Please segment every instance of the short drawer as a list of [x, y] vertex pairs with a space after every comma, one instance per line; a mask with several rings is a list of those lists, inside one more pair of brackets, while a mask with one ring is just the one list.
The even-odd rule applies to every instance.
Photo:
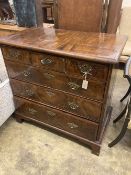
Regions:
[[82, 79], [74, 78], [70, 77], [65, 74], [60, 73], [52, 71], [45, 71], [42, 69], [40, 69], [34, 68], [30, 66], [20, 65], [12, 62], [6, 61], [6, 65], [10, 78], [12, 78], [32, 83], [46, 87], [49, 87], [55, 89], [62, 90], [62, 91], [70, 93], [70, 94], [80, 96], [85, 98], [89, 98], [100, 101], [103, 101], [105, 89], [106, 83], [96, 82], [92, 80], [89, 80], [88, 87], [87, 89], [82, 89], [82, 84], [83, 80]]
[[39, 121], [41, 122], [55, 127], [73, 134], [81, 137], [87, 139], [94, 141], [96, 140], [97, 133], [98, 129], [98, 124], [89, 121], [84, 119], [79, 118], [69, 114], [47, 107], [43, 105], [39, 105], [25, 100], [21, 100], [20, 98], [15, 98], [15, 103], [17, 108], [16, 113], [17, 114], [22, 115], [28, 119], [34, 120], [35, 121]]
[[2, 51], [4, 58], [5, 59], [16, 62], [24, 64], [28, 64], [34, 66], [39, 67], [43, 69], [47, 69], [56, 71], [61, 72], [65, 72], [65, 60], [64, 58], [53, 55], [36, 52], [34, 52], [27, 50], [19, 49], [11, 47], [4, 47], [3, 46]]
[[2, 52], [4, 59], [20, 63], [31, 64], [30, 55], [29, 51], [25, 50], [12, 47], [2, 47]]
[[54, 90], [47, 88], [37, 86], [22, 82], [16, 81], [17, 80], [12, 80], [11, 82], [13, 90], [14, 95], [21, 97], [23, 97], [34, 101], [46, 105], [57, 108], [62, 110], [84, 118], [89, 119], [96, 122], [99, 122], [100, 117], [101, 113], [102, 104], [94, 101], [85, 99], [67, 94], [68, 93], [63, 93], [59, 91]]
[[65, 60], [64, 58], [53, 55], [44, 54], [44, 53], [31, 52], [31, 55], [32, 65], [35, 66], [39, 67], [43, 69], [47, 69], [59, 72], [65, 72]]
[[92, 79], [96, 81], [100, 81], [102, 82], [107, 80], [108, 72], [108, 66], [109, 65], [96, 63], [84, 61], [79, 61], [72, 59], [67, 59], [66, 69], [67, 73], [75, 76], [80, 77], [83, 79], [84, 74], [87, 73], [87, 79]]

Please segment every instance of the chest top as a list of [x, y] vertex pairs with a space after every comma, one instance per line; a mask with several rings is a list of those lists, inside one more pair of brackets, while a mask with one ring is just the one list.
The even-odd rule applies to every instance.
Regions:
[[75, 31], [63, 30], [50, 28], [46, 29], [40, 28], [32, 28], [34, 29], [29, 29], [25, 31], [23, 31], [17, 34], [4, 37], [0, 38], [0, 44], [13, 46], [23, 48], [49, 53], [71, 57], [84, 60], [91, 61], [114, 64], [118, 62], [122, 51], [126, 43], [128, 37], [124, 36], [116, 35], [112, 34], [94, 33], [81, 32]]

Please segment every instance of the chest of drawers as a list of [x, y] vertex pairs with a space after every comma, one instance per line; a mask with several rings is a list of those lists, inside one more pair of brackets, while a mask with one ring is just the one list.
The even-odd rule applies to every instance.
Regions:
[[[112, 109], [111, 104], [111, 95], [115, 77], [115, 70], [113, 64], [117, 63], [120, 54], [126, 41], [126, 37], [116, 37], [115, 35], [97, 34], [90, 34], [86, 33], [61, 30], [48, 29], [44, 30], [40, 28], [38, 29], [33, 29], [23, 32], [20, 34], [14, 35], [0, 39], [2, 51], [14, 96], [14, 102], [16, 107], [15, 116], [18, 121], [31, 121], [52, 129], [69, 136], [82, 143], [86, 144], [92, 148], [92, 152], [99, 155], [101, 143], [104, 131], [110, 117]], [[83, 80], [89, 81], [86, 89], [82, 89]]]

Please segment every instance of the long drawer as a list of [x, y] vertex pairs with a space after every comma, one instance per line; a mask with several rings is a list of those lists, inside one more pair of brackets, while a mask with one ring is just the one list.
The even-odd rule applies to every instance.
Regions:
[[54, 90], [47, 88], [37, 86], [15, 80], [11, 80], [11, 82], [13, 90], [14, 95], [26, 98], [34, 101], [37, 102], [53, 107], [66, 111], [84, 118], [89, 119], [98, 123], [101, 115], [101, 112], [102, 104], [94, 101], [85, 99], [67, 94], [63, 93], [59, 91]]
[[95, 141], [96, 139], [98, 128], [98, 124], [89, 121], [84, 119], [79, 118], [74, 116], [45, 106], [36, 104], [19, 98], [14, 98], [15, 102], [17, 110], [16, 109], [16, 114], [22, 115], [29, 119], [42, 122], [43, 123], [56, 127], [62, 130], [64, 130], [75, 135], [88, 139], [92, 141]]
[[4, 57], [4, 59], [5, 59], [16, 62], [17, 63], [22, 63], [42, 68], [43, 69], [47, 69], [56, 71], [61, 72], [65, 72], [65, 59], [62, 57], [49, 54], [47, 54], [36, 52], [21, 49], [10, 47], [3, 47], [2, 49]]
[[93, 80], [89, 80], [88, 87], [87, 89], [82, 89], [82, 84], [83, 80], [81, 79], [70, 77], [63, 73], [64, 74], [60, 73], [51, 71], [44, 71], [43, 69], [39, 69], [28, 66], [18, 64], [8, 61], [6, 61], [6, 65], [8, 69], [8, 71], [10, 78], [14, 78], [15, 79], [24, 81], [51, 88], [60, 90], [76, 95], [86, 98], [90, 98], [96, 100], [102, 101], [104, 96], [105, 86], [106, 86], [104, 83], [92, 81]]

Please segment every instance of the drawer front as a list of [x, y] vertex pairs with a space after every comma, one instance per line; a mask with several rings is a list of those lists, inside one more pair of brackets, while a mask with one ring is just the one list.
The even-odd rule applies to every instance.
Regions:
[[96, 123], [88, 121], [89, 120], [82, 119], [66, 113], [53, 109], [52, 108], [41, 105], [36, 104], [25, 100], [20, 100], [19, 98], [15, 98], [15, 103], [17, 107], [16, 113], [23, 115], [28, 118], [30, 119], [34, 119], [35, 121], [39, 121], [47, 124], [58, 128], [66, 131], [73, 134], [90, 140], [95, 141], [96, 139], [97, 134], [98, 126]]
[[67, 62], [66, 67], [67, 73], [72, 75], [81, 77], [83, 79], [84, 74], [87, 73], [87, 79], [94, 79], [96, 81], [100, 81], [102, 82], [107, 80], [108, 70], [108, 65], [107, 65], [96, 63], [81, 61], [77, 61], [73, 59], [67, 59]]
[[28, 64], [31, 64], [30, 55], [30, 53], [26, 50], [20, 49], [9, 47], [2, 47], [2, 51], [4, 58], [5, 59], [16, 62]]
[[100, 118], [102, 104], [100, 103], [89, 100], [86, 100], [79, 97], [77, 97], [63, 93], [59, 91], [52, 90], [47, 88], [40, 87], [35, 85], [33, 85], [26, 83], [21, 82], [19, 81], [13, 80], [11, 81], [14, 94], [14, 95], [26, 98], [34, 101], [60, 109], [82, 117], [88, 119], [98, 122]]
[[58, 57], [54, 55], [50, 55], [42, 53], [32, 52], [31, 55], [32, 64], [33, 66], [37, 66], [43, 69], [47, 69], [56, 71], [61, 72], [65, 72], [65, 59], [61, 57]]
[[58, 57], [53, 55], [43, 54], [45, 53], [34, 52], [26, 50], [14, 48], [8, 47], [3, 47], [2, 50], [4, 57], [4, 58], [8, 60], [17, 62], [27, 64], [34, 66], [39, 67], [43, 69], [47, 69], [56, 71], [61, 72], [65, 72], [65, 59], [61, 57]]
[[72, 78], [69, 77], [64, 74], [56, 72], [50, 71], [50, 72], [42, 70], [43, 69], [38, 69], [27, 66], [21, 65], [6, 61], [6, 64], [8, 71], [10, 77], [13, 78], [20, 80], [25, 81], [39, 85], [47, 87], [50, 87], [54, 89], [58, 89], [69, 93], [75, 95], [80, 96], [85, 98], [89, 98], [101, 101], [103, 100], [105, 88], [105, 84], [103, 83], [97, 82], [90, 80], [88, 86], [87, 90], [83, 89], [82, 88], [82, 84], [83, 80], [82, 79]]
[[83, 81], [82, 79], [69, 77], [65, 77], [65, 81], [63, 78], [64, 81], [62, 81], [62, 85], [63, 85], [65, 86], [61, 86], [61, 89], [66, 92], [70, 92], [69, 93], [77, 95], [85, 98], [89, 98], [94, 100], [103, 101], [105, 89], [106, 84], [104, 83], [97, 82], [90, 80], [88, 81], [88, 85], [87, 89], [83, 89], [82, 87]]

